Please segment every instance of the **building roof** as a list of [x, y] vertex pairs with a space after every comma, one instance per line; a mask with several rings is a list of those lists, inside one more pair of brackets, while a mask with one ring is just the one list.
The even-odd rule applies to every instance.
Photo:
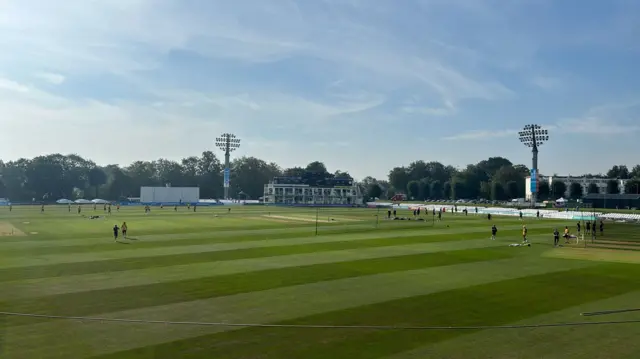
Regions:
[[640, 194], [588, 194], [583, 197], [583, 199], [604, 200], [604, 199], [611, 200], [640, 200]]

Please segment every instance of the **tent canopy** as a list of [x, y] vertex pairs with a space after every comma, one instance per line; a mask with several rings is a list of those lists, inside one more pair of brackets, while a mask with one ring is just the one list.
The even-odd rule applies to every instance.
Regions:
[[561, 198], [557, 199], [556, 202], [561, 202], [559, 203], [566, 202], [566, 198], [565, 200], [562, 196]]
[[56, 201], [56, 203], [61, 204], [70, 204], [75, 203], [71, 200], [67, 199], [60, 199]]
[[91, 201], [84, 199], [79, 199], [74, 202], [74, 203], [81, 204], [88, 204], [92, 203]]
[[94, 199], [90, 202], [98, 204], [108, 204], [109, 202], [109, 201], [101, 199]]

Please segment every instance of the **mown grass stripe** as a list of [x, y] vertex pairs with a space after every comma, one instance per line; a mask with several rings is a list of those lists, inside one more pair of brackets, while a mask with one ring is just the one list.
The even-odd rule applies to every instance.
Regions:
[[[303, 284], [332, 280], [450, 265], [504, 259], [512, 257], [516, 253], [506, 248], [479, 249], [417, 254], [400, 256], [334, 263], [311, 265], [296, 267], [293, 271], [289, 268], [268, 270], [220, 276], [212, 276], [195, 279], [83, 292], [26, 299], [0, 304], [4, 311], [41, 314], [72, 316], [87, 316], [104, 313], [197, 300]], [[8, 318], [6, 325], [13, 323], [33, 323], [33, 319], [17, 318]]]
[[215, 275], [227, 275], [268, 269], [291, 268], [313, 264], [334, 263], [365, 259], [371, 259], [405, 255], [466, 249], [502, 246], [500, 242], [484, 240], [459, 241], [415, 244], [406, 245], [355, 249], [275, 256], [233, 260], [228, 257], [223, 261], [194, 264], [168, 266], [160, 268], [155, 267], [146, 269], [121, 272], [104, 272], [93, 274], [8, 282], [3, 283], [3, 290], [0, 294], [1, 300], [93, 290], [105, 289], [200, 278]]
[[20, 267], [0, 268], [0, 282], [95, 273], [120, 271], [216, 261], [263, 257], [349, 249], [379, 247], [421, 243], [427, 243], [445, 241], [458, 235], [438, 236], [428, 236], [422, 235], [401, 237], [386, 236], [372, 237], [363, 235], [352, 237], [324, 237], [302, 238], [291, 240], [270, 240], [233, 243], [209, 247], [211, 251], [195, 253], [162, 255], [158, 256], [142, 256], [147, 253], [140, 253], [140, 257], [73, 263], [67, 263]]
[[[89, 262], [107, 260], [146, 257], [180, 254], [198, 253], [243, 247], [243, 243], [214, 243], [212, 244], [172, 247], [149, 248], [144, 251], [139, 251], [134, 249], [128, 250], [115, 251], [62, 254], [55, 254], [38, 256], [28, 255], [21, 257], [13, 257], [5, 258], [0, 264], [0, 268], [11, 268], [44, 265], [67, 263]], [[446, 230], [453, 235], [479, 232], [477, 227], [468, 228], [464, 228]], [[255, 247], [262, 246], [270, 246], [269, 241], [255, 241], [249, 245]], [[120, 245], [133, 247], [137, 244], [120, 244], [112, 242], [113, 245]], [[394, 238], [399, 238], [404, 236], [395, 235]], [[411, 236], [416, 235], [411, 232]]]
[[[419, 325], [448, 326], [499, 325], [574, 306], [579, 304], [627, 293], [636, 289], [636, 280], [631, 276], [613, 279], [602, 273], [577, 270], [571, 270], [502, 281], [379, 303], [286, 321], [279, 324], [303, 324], [325, 323], [331, 325], [365, 325], [374, 322], [384, 325]], [[183, 358], [224, 357], [228, 359], [236, 359], [260, 356], [264, 358], [325, 358], [335, 352], [352, 359], [372, 359], [393, 354], [428, 343], [438, 342], [468, 333], [464, 331], [418, 331], [414, 332], [336, 329], [303, 330], [285, 329], [266, 332], [258, 328], [248, 328], [241, 330], [217, 334], [111, 355], [101, 358], [149, 358], [152, 352], [154, 358]]]
[[[542, 258], [518, 258], [375, 275], [309, 284], [235, 295], [211, 299], [111, 313], [104, 316], [136, 319], [189, 320], [235, 322], [275, 322], [405, 298], [475, 285], [571, 269], [583, 268], [594, 264], [590, 262], [557, 260]], [[136, 326], [100, 323], [57, 322], [12, 327], [5, 340], [12, 348], [24, 348], [22, 355], [46, 359], [51, 358], [81, 357], [116, 352], [231, 330], [227, 327], [208, 327]], [[503, 269], [519, 267], [519, 271], [507, 271]], [[28, 345], [39, 342], [39, 346]]]
[[[197, 241], [204, 240], [208, 243], [223, 243], [245, 241], [254, 241], [260, 239], [288, 239], [316, 237], [314, 227], [302, 228], [294, 227], [292, 228], [231, 230], [216, 230], [205, 232], [144, 235], [133, 235], [140, 243], [171, 242], [187, 243], [191, 240]], [[334, 227], [320, 228], [319, 238], [365, 236], [364, 238], [373, 238], [383, 236], [411, 236], [421, 232], [430, 235], [440, 235], [454, 232], [460, 234], [482, 232], [487, 232], [487, 228], [476, 225], [457, 226], [446, 228], [443, 223], [435, 226], [421, 224], [406, 226], [403, 222], [403, 226], [381, 227], [376, 228], [372, 225], [351, 225], [347, 227]], [[54, 240], [46, 239], [29, 239], [34, 237], [24, 237], [18, 241], [6, 242], [4, 238], [0, 243], [0, 249], [4, 251], [21, 249], [25, 250], [34, 249], [46, 251], [47, 248], [62, 248], [79, 246], [83, 247], [110, 244], [111, 235], [110, 228], [106, 228], [104, 236]], [[501, 231], [518, 230], [520, 225], [510, 224], [501, 227]], [[533, 230], [545, 228], [549, 225], [536, 225], [530, 228]]]
[[[462, 232], [429, 227], [416, 230], [397, 232], [388, 231], [384, 232], [377, 232], [353, 233], [334, 235], [322, 235], [316, 236], [311, 233], [306, 236], [269, 238], [260, 236], [227, 238], [216, 233], [206, 237], [186, 239], [177, 237], [172, 240], [152, 241], [141, 240], [136, 237], [120, 240], [130, 244], [126, 245], [114, 245], [113, 241], [103, 240], [86, 240], [82, 245], [68, 246], [41, 246], [37, 247], [5, 249], [3, 255], [25, 257], [45, 255], [102, 252], [116, 251], [147, 250], [153, 248], [176, 247], [184, 247], [196, 245], [205, 246], [211, 246], [210, 250], [228, 250], [248, 248], [320, 243], [367, 240], [367, 239], [439, 236], [444, 240], [456, 238], [463, 234], [482, 232], [480, 228], [472, 232], [468, 231]], [[505, 229], [503, 235], [514, 234], [518, 231]]]
[[[534, 329], [523, 331], [482, 331], [463, 335], [386, 357], [384, 359], [411, 359], [434, 358], [463, 359], [478, 357], [500, 359], [510, 359], [516, 357], [520, 359], [564, 359], [568, 358], [579, 359], [637, 358], [640, 351], [640, 343], [636, 340], [640, 333], [640, 326], [635, 324], [620, 326], [609, 326], [561, 327], [550, 329]], [[510, 323], [516, 325], [523, 325], [539, 323], [587, 321], [603, 320], [600, 318], [576, 318], [577, 313], [600, 310], [604, 308], [623, 308], [632, 303], [640, 303], [640, 290], [601, 300], [593, 301], [564, 309], [530, 317], [524, 320]], [[638, 319], [640, 316], [612, 315], [606, 320], [623, 320]], [[558, 338], [563, 342], [559, 346]]]

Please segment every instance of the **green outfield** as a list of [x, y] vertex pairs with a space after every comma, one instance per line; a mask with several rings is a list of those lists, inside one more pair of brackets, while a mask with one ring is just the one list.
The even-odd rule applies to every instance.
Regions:
[[[426, 358], [583, 359], [640, 357], [640, 324], [594, 325], [499, 329], [485, 327], [578, 322], [640, 320], [640, 313], [615, 314], [604, 317], [580, 317], [581, 312], [634, 307], [640, 302], [640, 252], [574, 244], [554, 249], [551, 234], [554, 227], [575, 226], [574, 222], [526, 219], [532, 247], [509, 247], [521, 241], [521, 221], [515, 218], [493, 217], [499, 229], [497, 241], [490, 240], [490, 222], [483, 216], [445, 214], [442, 221], [394, 221], [382, 219], [386, 212], [373, 209], [300, 209], [256, 206], [214, 207], [152, 209], [147, 215], [141, 207], [126, 207], [109, 215], [87, 205], [79, 216], [75, 207], [48, 206], [42, 214], [39, 207], [15, 206], [12, 211], [0, 206], [0, 312], [61, 316], [172, 322], [197, 322], [201, 325], [44, 318], [0, 315], [0, 359], [62, 358], [165, 359], [192, 358], [298, 358], [393, 359]], [[130, 238], [113, 241], [112, 226], [127, 221]], [[208, 325], [203, 323], [273, 324], [294, 326], [277, 327]], [[401, 329], [396, 327], [484, 327], [462, 329]], [[629, 232], [617, 234], [624, 240]], [[409, 210], [398, 215], [410, 217]]]

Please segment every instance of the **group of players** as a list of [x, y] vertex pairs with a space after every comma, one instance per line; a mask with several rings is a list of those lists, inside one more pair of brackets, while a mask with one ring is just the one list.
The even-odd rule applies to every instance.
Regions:
[[[597, 228], [597, 224], [595, 220], [593, 222], [589, 221], [586, 222], [586, 228], [585, 235], [591, 235], [595, 236], [597, 229], [599, 229], [600, 233], [601, 237], [604, 233], [604, 222], [601, 220], [599, 223], [599, 227]], [[571, 234], [568, 226], [565, 226], [563, 235], [562, 236], [565, 240], [565, 244], [570, 244], [570, 240], [574, 239], [578, 240], [581, 233], [581, 222], [577, 222], [576, 228], [577, 230], [577, 235]], [[522, 244], [513, 244], [513, 246], [524, 246], [532, 246], [527, 237], [528, 231], [526, 225], [522, 225], [522, 235], [523, 239]], [[554, 228], [553, 234], [554, 240], [554, 246], [559, 247], [560, 233], [557, 228]], [[494, 223], [491, 228], [491, 240], [495, 240], [498, 231], [497, 227]], [[490, 214], [487, 218], [491, 219]]]

